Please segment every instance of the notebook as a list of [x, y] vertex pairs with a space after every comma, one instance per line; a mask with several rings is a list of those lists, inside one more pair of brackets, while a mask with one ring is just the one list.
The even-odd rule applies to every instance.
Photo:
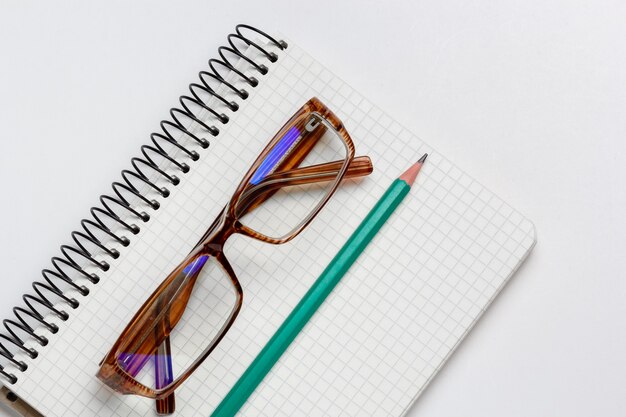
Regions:
[[[99, 247], [87, 246], [96, 261], [108, 263], [108, 271], [66, 250], [76, 263], [61, 263], [67, 255], [59, 254], [56, 263], [77, 285], [89, 289], [88, 295], [53, 280], [66, 298], [78, 301], [76, 309], [50, 291], [41, 290], [55, 308], [68, 314], [66, 322], [37, 302], [31, 303], [45, 322], [59, 326], [55, 334], [23, 314], [36, 334], [47, 337], [47, 346], [16, 330], [26, 348], [39, 352], [35, 359], [7, 340], [13, 337], [4, 328], [0, 351], [2, 399], [24, 415], [69, 416], [155, 416], [154, 400], [113, 393], [95, 377], [99, 363], [137, 309], [178, 262], [185, 257], [229, 199], [250, 164], [282, 124], [310, 98], [316, 96], [338, 115], [356, 144], [356, 155], [370, 155], [375, 172], [362, 180], [342, 186], [308, 228], [294, 240], [278, 247], [237, 235], [230, 238], [224, 251], [243, 285], [244, 305], [231, 330], [210, 356], [177, 391], [177, 416], [209, 415], [397, 175], [399, 167], [407, 167], [426, 151], [430, 155], [410, 194], [241, 410], [241, 416], [400, 416], [405, 414], [530, 252], [536, 240], [533, 223], [344, 82], [287, 38], [284, 50], [259, 33], [239, 27], [243, 40], [230, 37], [246, 59], [227, 56], [232, 67], [215, 65], [226, 82], [249, 93], [245, 101], [224, 83], [216, 82], [215, 95], [198, 95], [205, 105], [230, 119], [225, 125], [207, 108], [192, 107], [197, 119], [220, 130], [216, 137], [200, 124], [175, 112], [181, 126], [200, 141], [171, 126], [165, 128], [185, 149], [163, 145], [170, 159], [190, 166], [185, 174], [173, 161], [150, 154], [159, 171], [137, 163], [148, 181], [134, 181], [135, 190], [147, 200], [125, 194], [131, 209], [109, 202], [119, 220], [99, 216], [111, 233], [93, 232], [107, 249], [120, 252], [116, 259]], [[259, 80], [255, 88], [237, 73]], [[163, 186], [171, 192], [166, 199], [155, 190]], [[267, 66], [267, 74], [261, 74], [252, 64]], [[174, 187], [166, 175], [179, 177], [180, 183]], [[21, 371], [7, 356], [28, 366]], [[137, 235], [128, 231], [131, 224], [141, 228]], [[146, 223], [132, 212], [149, 214]], [[195, 162], [186, 151], [198, 152], [199, 159]], [[273, 63], [261, 49], [277, 55]], [[112, 236], [128, 238], [126, 247]], [[99, 283], [89, 281], [90, 274], [97, 274]], [[160, 204], [158, 209], [147, 203], [153, 200]], [[205, 149], [199, 144], [205, 139], [210, 145]]]

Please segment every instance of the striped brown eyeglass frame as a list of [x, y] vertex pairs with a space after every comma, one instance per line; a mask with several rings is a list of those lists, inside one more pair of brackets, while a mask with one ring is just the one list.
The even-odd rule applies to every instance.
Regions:
[[[231, 199], [186, 258], [163, 281], [134, 316], [101, 363], [97, 377], [113, 390], [121, 394], [132, 394], [156, 399], [158, 414], [170, 414], [175, 410], [174, 392], [211, 353], [229, 330], [241, 308], [243, 293], [239, 280], [223, 252], [225, 242], [232, 235], [238, 233], [270, 244], [282, 244], [294, 238], [309, 224], [331, 197], [343, 179], [369, 175], [374, 169], [368, 156], [354, 157], [355, 151], [353, 142], [340, 120], [314, 96], [296, 112], [275, 135], [247, 172]], [[192, 294], [197, 288], [201, 272], [209, 260], [214, 263], [233, 294], [232, 306], [210, 340], [205, 340], [197, 357], [190, 357], [183, 369], [173, 370], [172, 360], [178, 353], [172, 349], [172, 333], [188, 308]], [[323, 194], [308, 213], [300, 213], [302, 220], [286, 233], [277, 237], [262, 233], [246, 225], [242, 218], [260, 207], [278, 193], [289, 193], [292, 188], [305, 186], [310, 187], [325, 187]], [[322, 142], [321, 138], [330, 135], [340, 143], [342, 158], [300, 167]], [[151, 360], [154, 372], [148, 376], [149, 384], [137, 377]]]

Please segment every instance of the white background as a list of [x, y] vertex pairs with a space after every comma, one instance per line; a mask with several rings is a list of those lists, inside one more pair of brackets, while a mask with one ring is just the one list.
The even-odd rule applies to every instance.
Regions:
[[117, 2], [22, 3], [3, 1], [0, 6], [0, 172], [2, 184], [0, 211], [0, 317], [6, 317], [61, 243], [70, 243], [69, 233], [119, 174], [185, 90], [238, 22], [248, 22], [273, 33], [285, 34], [536, 223], [539, 241], [532, 255], [410, 412], [409, 416], [463, 416], [623, 415], [626, 404], [626, 219], [626, 24], [626, 3], [619, 1], [413, 1], [380, 3], [371, 1], [255, 2], [246, 5], [232, 2]]

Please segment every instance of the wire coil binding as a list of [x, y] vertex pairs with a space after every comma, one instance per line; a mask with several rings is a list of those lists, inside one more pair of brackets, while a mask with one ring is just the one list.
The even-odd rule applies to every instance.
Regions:
[[[97, 273], [87, 271], [107, 271], [111, 265], [98, 257], [117, 259], [121, 256], [119, 250], [105, 245], [105, 238], [124, 247], [130, 246], [130, 239], [114, 231], [116, 227], [136, 235], [141, 230], [132, 220], [146, 222], [150, 220], [150, 215], [131, 204], [133, 199], [143, 203], [153, 210], [161, 208], [159, 202], [144, 195], [138, 187], [146, 187], [166, 199], [170, 194], [169, 189], [150, 180], [149, 173], [174, 186], [180, 184], [180, 178], [167, 169], [178, 170], [185, 173], [190, 171], [189, 165], [174, 158], [171, 153], [178, 152], [194, 161], [200, 159], [200, 153], [189, 148], [189, 144], [197, 144], [203, 149], [210, 147], [210, 141], [193, 133], [189, 127], [194, 124], [200, 126], [208, 135], [217, 136], [220, 132], [219, 128], [200, 119], [199, 113], [205, 111], [217, 122], [223, 125], [229, 122], [230, 116], [215, 110], [207, 104], [210, 99], [215, 98], [234, 114], [241, 105], [233, 100], [228, 100], [217, 92], [216, 88], [223, 85], [241, 100], [247, 99], [250, 93], [245, 89], [236, 87], [226, 79], [229, 74], [235, 73], [241, 81], [253, 88], [259, 84], [258, 79], [249, 73], [257, 72], [264, 76], [270, 70], [266, 64], [277, 62], [278, 56], [253, 41], [248, 35], [260, 37], [281, 50], [287, 49], [287, 44], [250, 25], [241, 24], [236, 26], [235, 32], [227, 36], [228, 45], [217, 48], [220, 58], [208, 60], [209, 69], [198, 73], [199, 81], [189, 84], [189, 93], [179, 97], [180, 107], [174, 107], [169, 110], [170, 120], [160, 121], [160, 131], [150, 134], [150, 143], [139, 148], [142, 156], [131, 158], [132, 169], [126, 169], [121, 172], [122, 180], [112, 183], [113, 194], [99, 196], [100, 206], [90, 208], [91, 218], [81, 220], [81, 230], [73, 231], [71, 235], [74, 245], [64, 245], [60, 247], [61, 255], [51, 258], [52, 267], [42, 271], [43, 280], [34, 282], [32, 286], [35, 294], [27, 294], [22, 297], [24, 304], [13, 308], [14, 318], [2, 320], [6, 332], [0, 333], [0, 362], [0, 375], [10, 384], [15, 384], [19, 379], [7, 364], [24, 373], [29, 366], [15, 356], [20, 351], [33, 360], [39, 353], [37, 349], [25, 346], [29, 339], [41, 346], [47, 346], [49, 338], [34, 331], [44, 329], [50, 334], [55, 334], [60, 330], [57, 324], [46, 321], [46, 316], [51, 315], [62, 321], [68, 321], [70, 314], [57, 306], [64, 304], [75, 310], [81, 303], [66, 293], [73, 290], [82, 296], [89, 295], [89, 289], [73, 280], [71, 275], [82, 277], [92, 284], [96, 284], [101, 280]], [[266, 63], [258, 63], [243, 54], [249, 48], [255, 48]], [[247, 74], [234, 66], [241, 60], [245, 61]]]

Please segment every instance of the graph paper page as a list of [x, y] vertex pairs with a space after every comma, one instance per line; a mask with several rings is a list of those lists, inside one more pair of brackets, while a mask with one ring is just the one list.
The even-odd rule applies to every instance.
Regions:
[[236, 235], [230, 238], [224, 250], [244, 289], [243, 307], [230, 331], [212, 354], [176, 392], [178, 416], [209, 415], [401, 170], [427, 151], [430, 155], [409, 195], [239, 413], [245, 416], [400, 416], [408, 409], [522, 262], [534, 244], [534, 228], [527, 219], [363, 97], [291, 42], [265, 75], [257, 75], [260, 82], [215, 139], [207, 150], [198, 149], [200, 161], [188, 162], [191, 168], [160, 207], [121, 253], [91, 292], [67, 322], [59, 322], [61, 328], [11, 389], [46, 416], [155, 416], [153, 400], [109, 392], [95, 376], [99, 363], [137, 309], [162, 280], [183, 259], [229, 199], [247, 168], [285, 121], [311, 97], [316, 96], [338, 115], [356, 144], [356, 155], [370, 155], [375, 169], [370, 176], [343, 184], [311, 225], [293, 241], [278, 247]]

